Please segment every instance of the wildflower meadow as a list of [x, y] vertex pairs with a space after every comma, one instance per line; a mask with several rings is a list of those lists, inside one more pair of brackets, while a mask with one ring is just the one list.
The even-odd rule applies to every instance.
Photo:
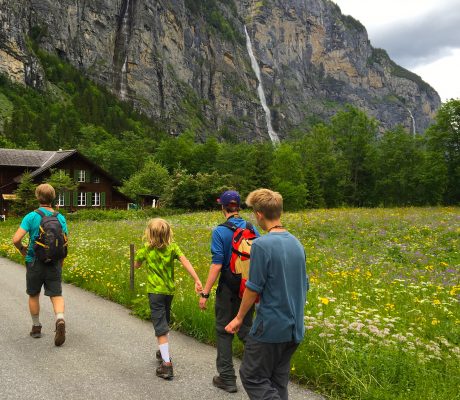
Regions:
[[[307, 268], [310, 278], [310, 289], [305, 310], [306, 338], [293, 358], [292, 373], [294, 378], [334, 399], [460, 399], [460, 208], [409, 208], [405, 209], [365, 209], [319, 210], [285, 214], [284, 225], [300, 239], [307, 252]], [[145, 289], [146, 276], [144, 268], [136, 271], [135, 292], [129, 291], [129, 243], [139, 248], [146, 221], [130, 219], [115, 221], [70, 221], [70, 252], [64, 267], [64, 280], [132, 308], [134, 313], [144, 318], [150, 317]], [[197, 270], [204, 283], [210, 263], [209, 245], [212, 228], [223, 220], [219, 212], [204, 212], [169, 216], [177, 242]], [[176, 269], [177, 291], [173, 304], [174, 327], [203, 341], [214, 343], [213, 299], [204, 313], [198, 309], [198, 299], [193, 290], [193, 282], [178, 263]], [[20, 221], [10, 221], [0, 225], [0, 255], [20, 261], [20, 257], [11, 244], [11, 237]], [[241, 345], [235, 345], [236, 354], [241, 351]], [[248, 212], [245, 217], [253, 219]]]

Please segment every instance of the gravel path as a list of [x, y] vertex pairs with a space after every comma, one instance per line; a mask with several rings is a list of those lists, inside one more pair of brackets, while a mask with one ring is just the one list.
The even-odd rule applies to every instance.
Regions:
[[[0, 396], [1, 400], [40, 399], [153, 399], [157, 400], [176, 399], [216, 400], [223, 399], [241, 400], [247, 397], [240, 383], [238, 394], [227, 394], [213, 387], [210, 380], [215, 373], [215, 349], [177, 332], [171, 332], [172, 354], [175, 364], [175, 380], [166, 382], [155, 376], [154, 345], [153, 329], [150, 323], [131, 316], [127, 309], [71, 285], [64, 285], [66, 304], [67, 341], [60, 349], [54, 346], [54, 323], [50, 301], [42, 295], [41, 302], [41, 317], [43, 338], [33, 340], [29, 335], [31, 324], [27, 306], [27, 296], [25, 292], [25, 267], [0, 257], [0, 313], [1, 317], [0, 332]], [[323, 398], [291, 383], [290, 388], [290, 399], [319, 400]]]

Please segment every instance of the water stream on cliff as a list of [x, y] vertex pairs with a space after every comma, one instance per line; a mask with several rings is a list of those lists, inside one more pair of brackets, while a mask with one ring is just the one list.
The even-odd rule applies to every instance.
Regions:
[[123, 100], [125, 100], [127, 95], [127, 57], [126, 55], [121, 71], [120, 91], [120, 98]]
[[247, 48], [251, 61], [252, 68], [258, 80], [258, 85], [257, 90], [261, 104], [264, 110], [266, 116], [266, 120], [268, 131], [268, 133], [273, 144], [278, 144], [280, 141], [278, 136], [276, 132], [274, 131], [271, 120], [271, 112], [266, 102], [266, 98], [262, 83], [262, 80], [260, 68], [254, 54], [251, 40], [245, 25], [246, 44]]
[[129, 19], [130, 15], [129, 10], [130, 4], [130, 0], [127, 0], [125, 9], [122, 18], [122, 33], [124, 36], [124, 50], [126, 54], [121, 70], [120, 93], [120, 98], [125, 101], [128, 91], [127, 66], [128, 58], [127, 54], [129, 43], [129, 23], [130, 23]]
[[412, 133], [414, 137], [416, 134], [416, 124], [415, 119], [412, 112], [411, 111], [407, 106], [406, 109], [408, 112], [410, 116], [412, 124]]

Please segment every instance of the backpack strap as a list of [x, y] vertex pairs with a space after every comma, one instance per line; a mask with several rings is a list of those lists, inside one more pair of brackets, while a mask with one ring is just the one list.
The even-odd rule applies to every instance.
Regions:
[[226, 222], [219, 225], [220, 226], [221, 226], [225, 227], [229, 229], [233, 232], [236, 232], [237, 228], [238, 229], [236, 225], [228, 221], [226, 221]]
[[[37, 209], [34, 211], [38, 214], [43, 218], [46, 216], [40, 209]], [[53, 217], [57, 217], [59, 214], [59, 212], [54, 211], [52, 215], [51, 216]]]
[[45, 216], [45, 215], [41, 210], [37, 209], [34, 211], [41, 216], [43, 219]]
[[250, 230], [251, 232], [255, 234], [254, 227], [252, 223], [248, 221], [246, 221], [246, 229]]
[[[226, 222], [219, 225], [219, 226], [223, 226], [228, 228], [234, 232], [239, 228], [234, 224], [228, 221], [226, 221]], [[247, 221], [246, 222], [246, 227], [243, 229], [247, 229], [249, 230], [253, 233], [255, 233], [253, 224], [251, 222]]]

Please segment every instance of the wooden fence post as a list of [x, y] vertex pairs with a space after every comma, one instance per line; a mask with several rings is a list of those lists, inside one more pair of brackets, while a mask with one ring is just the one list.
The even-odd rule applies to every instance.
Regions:
[[130, 244], [130, 290], [133, 291], [134, 291], [134, 244]]

